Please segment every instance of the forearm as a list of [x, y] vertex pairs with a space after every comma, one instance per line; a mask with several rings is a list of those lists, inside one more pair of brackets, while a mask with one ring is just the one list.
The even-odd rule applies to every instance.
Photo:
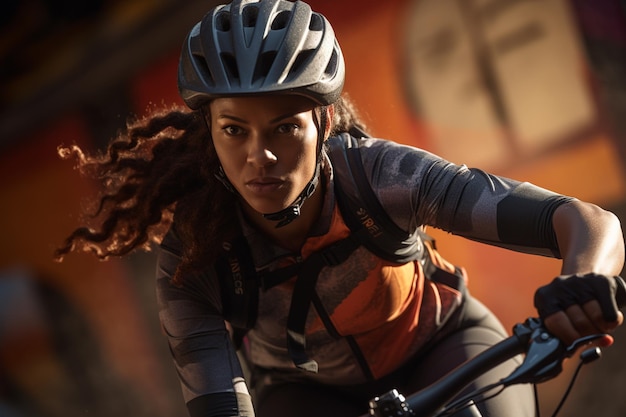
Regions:
[[[623, 317], [618, 305], [619, 279], [615, 277], [621, 272], [624, 264], [624, 242], [619, 220], [615, 215], [592, 204], [578, 201], [572, 201], [559, 206], [552, 217], [553, 225], [563, 262], [561, 271], [562, 275], [539, 289], [535, 294], [535, 304], [548, 330], [568, 345], [582, 336], [601, 333], [609, 333], [622, 323]], [[611, 344], [610, 338], [605, 338], [602, 344]]]
[[195, 398], [187, 403], [187, 407], [190, 417], [254, 417], [255, 413], [253, 408], [251, 396], [248, 392], [246, 384], [242, 378], [237, 378], [233, 383], [234, 392], [219, 392], [200, 396]]
[[564, 204], [557, 208], [553, 216], [553, 225], [563, 260], [561, 274], [568, 274], [592, 272], [605, 275], [619, 275], [624, 265], [624, 241], [619, 219], [612, 213], [592, 204], [579, 201], [574, 201]]

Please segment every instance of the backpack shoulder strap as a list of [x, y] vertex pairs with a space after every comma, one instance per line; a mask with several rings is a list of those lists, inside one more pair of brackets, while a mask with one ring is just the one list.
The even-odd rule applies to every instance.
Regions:
[[[295, 275], [301, 276], [303, 269], [318, 271], [324, 265], [335, 265], [344, 261], [359, 243], [376, 255], [391, 262], [404, 263], [416, 260], [421, 262], [429, 278], [456, 288], [464, 288], [464, 271], [445, 261], [437, 252], [432, 238], [420, 229], [414, 234], [410, 234], [396, 225], [386, 212], [372, 189], [364, 169], [359, 148], [359, 140], [346, 133], [328, 140], [329, 154], [334, 167], [335, 193], [340, 211], [352, 233], [351, 237], [320, 251], [306, 265], [300, 264], [267, 274], [257, 274], [248, 242], [243, 235], [234, 240], [228, 249], [216, 262], [215, 267], [222, 289], [224, 316], [235, 328], [248, 329], [253, 327], [257, 317], [259, 288], [268, 289]], [[308, 360], [303, 353], [303, 327], [311, 300], [307, 298], [292, 305], [290, 312], [290, 351], [300, 366], [308, 367]], [[314, 278], [303, 279], [301, 286], [308, 288], [315, 283], [316, 273]], [[311, 291], [295, 291], [305, 295]]]
[[345, 221], [348, 226], [366, 248], [376, 255], [384, 259], [401, 263], [416, 260], [420, 261], [427, 277], [433, 281], [441, 283], [458, 290], [463, 294], [466, 290], [466, 274], [464, 269], [456, 266], [445, 260], [437, 250], [434, 239], [421, 229], [417, 229], [416, 233], [412, 235], [398, 227], [388, 215], [372, 189], [365, 172], [359, 149], [359, 139], [347, 134], [328, 139], [330, 157], [334, 168], [335, 188], [336, 198]]
[[394, 223], [386, 212], [372, 189], [364, 169], [359, 148], [360, 140], [348, 134], [343, 134], [328, 139], [329, 155], [333, 165], [333, 172], [335, 183], [335, 195], [341, 212], [347, 225], [366, 248], [381, 258], [394, 262], [403, 263], [420, 258], [423, 252], [421, 237], [417, 234], [412, 235], [402, 229]]
[[244, 236], [241, 235], [226, 246], [225, 253], [216, 260], [215, 269], [220, 283], [224, 317], [234, 328], [247, 329], [252, 328], [256, 320], [258, 305], [258, 297], [259, 281], [248, 243]]

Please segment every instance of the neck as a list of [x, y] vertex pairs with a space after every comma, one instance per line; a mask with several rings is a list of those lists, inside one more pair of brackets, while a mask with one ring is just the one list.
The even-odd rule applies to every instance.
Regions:
[[314, 192], [304, 203], [301, 208], [300, 216], [287, 225], [277, 228], [276, 227], [277, 222], [265, 219], [261, 213], [259, 213], [244, 203], [244, 211], [249, 221], [253, 224], [265, 235], [278, 245], [288, 250], [295, 252], [299, 251], [306, 239], [313, 225], [319, 216], [323, 205], [324, 187], [321, 182]]

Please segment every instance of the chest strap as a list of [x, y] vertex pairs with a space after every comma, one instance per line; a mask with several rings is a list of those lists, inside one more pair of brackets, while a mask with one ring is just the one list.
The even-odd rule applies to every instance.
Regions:
[[301, 265], [293, 291], [287, 323], [287, 347], [294, 364], [301, 369], [312, 372], [317, 373], [318, 369], [317, 362], [307, 357], [305, 350], [306, 346], [305, 329], [306, 321], [315, 292], [316, 283], [322, 268], [329, 266], [336, 266], [344, 262], [359, 245], [359, 241], [349, 237], [336, 242], [322, 250], [311, 254]]

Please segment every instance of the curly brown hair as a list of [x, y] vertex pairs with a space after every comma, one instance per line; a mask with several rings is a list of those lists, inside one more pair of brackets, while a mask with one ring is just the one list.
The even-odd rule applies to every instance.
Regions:
[[[75, 158], [81, 174], [95, 179], [103, 186], [92, 214], [84, 219], [85, 224], [95, 223], [95, 229], [86, 225], [73, 231], [55, 252], [55, 258], [60, 261], [67, 254], [73, 251], [92, 251], [101, 259], [128, 254], [137, 249], [149, 250], [152, 243], [159, 243], [176, 217], [176, 231], [183, 243], [182, 261], [174, 277], [176, 283], [185, 271], [197, 269], [213, 261], [221, 250], [222, 244], [236, 232], [236, 212], [231, 209], [238, 198], [218, 181], [214, 176], [220, 165], [202, 111], [192, 111], [182, 105], [154, 110], [149, 116], [129, 123], [124, 132], [111, 141], [104, 153], [88, 156], [77, 146], [61, 147], [57, 150], [62, 158]], [[335, 105], [332, 134], [348, 131], [354, 127], [364, 128], [354, 107], [347, 97], [343, 96]]]

